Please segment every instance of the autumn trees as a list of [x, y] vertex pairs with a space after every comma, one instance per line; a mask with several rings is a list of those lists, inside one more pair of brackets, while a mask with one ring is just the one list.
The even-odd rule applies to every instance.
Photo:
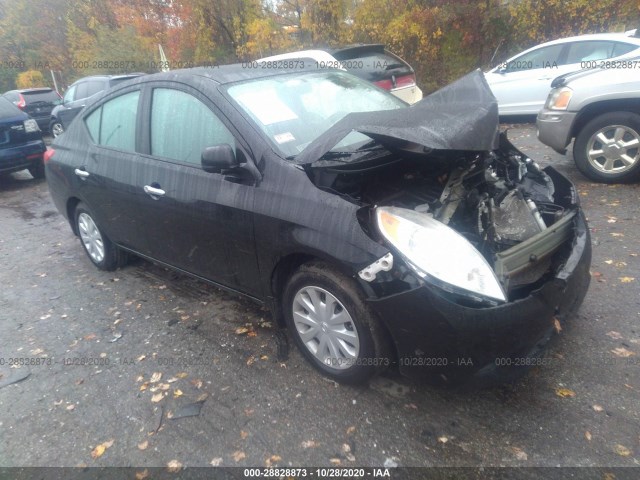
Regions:
[[28, 70], [40, 71], [47, 80], [51, 69], [60, 72], [66, 85], [78, 77], [96, 73], [116, 73], [120, 71], [157, 71], [158, 44], [162, 45], [171, 65], [226, 63], [249, 60], [286, 51], [312, 47], [329, 47], [358, 42], [381, 42], [410, 62], [416, 70], [422, 86], [428, 91], [444, 84], [474, 68], [487, 66], [494, 55], [498, 61], [521, 49], [549, 39], [580, 33], [624, 30], [640, 26], [640, 6], [636, 0], [459, 0], [119, 0], [0, 0], [0, 91], [14, 87], [17, 75]]

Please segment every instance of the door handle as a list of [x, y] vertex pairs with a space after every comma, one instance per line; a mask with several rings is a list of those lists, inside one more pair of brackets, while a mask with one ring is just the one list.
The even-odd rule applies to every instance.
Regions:
[[90, 174], [90, 173], [83, 169], [76, 168], [74, 171], [75, 175], [79, 176], [77, 177], [85, 178], [91, 175]]
[[160, 188], [153, 187], [145, 184], [144, 188], [144, 192], [151, 196], [152, 198], [157, 199], [157, 197], [159, 197], [164, 196], [166, 192]]

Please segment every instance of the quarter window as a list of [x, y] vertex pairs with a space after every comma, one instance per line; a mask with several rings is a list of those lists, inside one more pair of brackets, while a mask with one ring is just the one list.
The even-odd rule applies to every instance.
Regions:
[[85, 123], [93, 140], [98, 144], [103, 146], [107, 146], [127, 151], [135, 151], [135, 142], [136, 122], [140, 92], [136, 91], [119, 96], [108, 101], [92, 113], [85, 119]]
[[554, 45], [540, 48], [522, 55], [508, 62], [505, 71], [509, 72], [535, 69], [548, 68], [554, 65], [560, 65], [560, 56], [565, 45], [563, 44]]
[[570, 44], [566, 62], [568, 64], [574, 64], [586, 61], [591, 61], [607, 59], [612, 57], [615, 45], [615, 42], [607, 41], [583, 41]]
[[235, 150], [235, 141], [233, 136], [218, 117], [202, 102], [190, 94], [172, 89], [156, 88], [153, 92], [151, 123], [151, 155], [175, 160], [184, 163], [201, 165], [201, 152], [207, 147], [222, 144], [228, 144]]

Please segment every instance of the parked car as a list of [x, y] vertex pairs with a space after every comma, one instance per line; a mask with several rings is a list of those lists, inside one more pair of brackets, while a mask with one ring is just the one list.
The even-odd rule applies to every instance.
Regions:
[[53, 136], [57, 137], [63, 133], [75, 117], [92, 97], [103, 91], [113, 87], [121, 83], [141, 75], [139, 72], [134, 74], [112, 75], [100, 75], [85, 77], [78, 80], [71, 85], [65, 93], [61, 103], [52, 110], [49, 122], [49, 129]]
[[608, 183], [636, 181], [640, 178], [640, 79], [638, 72], [640, 58], [619, 63], [616, 68], [589, 70], [566, 75], [555, 79], [545, 107], [537, 116], [538, 139], [563, 154], [574, 137], [573, 156], [578, 169], [591, 180]]
[[344, 47], [338, 49], [324, 50], [308, 50], [292, 52], [268, 57], [258, 60], [258, 62], [274, 62], [305, 58], [315, 61], [319, 67], [341, 68], [390, 92], [411, 105], [423, 98], [422, 90], [417, 86], [415, 73], [412, 67], [400, 57], [385, 49], [383, 44], [364, 44]]
[[15, 106], [3, 95], [0, 99], [0, 175], [28, 169], [34, 178], [44, 178], [43, 154], [46, 148], [42, 138], [42, 133], [38, 126], [37, 122]]
[[500, 115], [535, 115], [543, 107], [551, 86], [552, 80], [560, 75], [585, 69], [597, 69], [607, 61], [624, 59], [636, 56], [640, 53], [640, 40], [635, 30], [624, 33], [596, 34], [565, 38], [541, 44], [510, 58], [484, 75], [498, 101]]
[[40, 129], [44, 132], [48, 132], [51, 113], [55, 106], [59, 104], [61, 100], [60, 95], [53, 89], [46, 87], [35, 88], [12, 90], [2, 94], [6, 98], [36, 121]]
[[241, 65], [175, 71], [142, 77], [102, 93], [53, 144], [54, 151], [45, 158], [51, 196], [95, 266], [106, 271], [122, 267], [130, 252], [244, 295], [269, 307], [275, 321], [287, 326], [300, 350], [316, 368], [339, 382], [364, 382], [379, 369], [396, 363], [402, 373], [446, 381], [491, 382], [515, 378], [536, 362], [558, 319], [564, 320], [579, 307], [588, 287], [591, 250], [588, 228], [573, 184], [552, 167], [541, 169], [498, 133], [497, 105], [479, 70], [410, 107], [392, 95], [347, 72], [308, 64], [298, 68], [248, 69]]

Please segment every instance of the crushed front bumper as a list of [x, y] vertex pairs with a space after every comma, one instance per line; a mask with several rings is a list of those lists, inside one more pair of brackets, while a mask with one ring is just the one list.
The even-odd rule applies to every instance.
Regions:
[[589, 232], [583, 213], [578, 211], [575, 220], [575, 233], [570, 252], [554, 277], [525, 298], [495, 307], [475, 308], [462, 306], [449, 300], [436, 288], [426, 285], [383, 298], [370, 300], [370, 304], [383, 321], [393, 338], [396, 347], [400, 372], [408, 376], [427, 378], [449, 384], [463, 383], [484, 386], [515, 380], [539, 362], [544, 346], [552, 335], [556, 318], [561, 322], [575, 313], [585, 297], [590, 281], [591, 246]]
[[574, 121], [577, 115], [575, 112], [557, 111], [543, 109], [538, 114], [536, 123], [538, 132], [537, 133], [538, 139], [543, 143], [549, 146], [559, 153], [566, 154], [566, 148], [570, 143], [572, 138], [571, 134]]

